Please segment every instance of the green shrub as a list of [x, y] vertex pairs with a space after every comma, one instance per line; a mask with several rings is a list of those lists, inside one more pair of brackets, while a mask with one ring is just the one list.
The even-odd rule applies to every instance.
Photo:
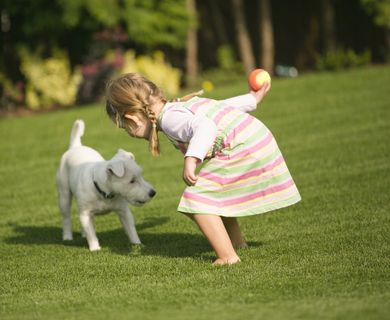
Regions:
[[151, 56], [142, 56], [136, 57], [135, 52], [130, 50], [125, 53], [124, 60], [124, 64], [119, 73], [137, 72], [142, 74], [161, 88], [168, 97], [174, 97], [179, 93], [180, 85], [181, 72], [179, 69], [172, 67], [167, 61], [166, 63], [164, 55], [161, 51], [157, 51]]
[[231, 46], [227, 45], [223, 45], [219, 47], [217, 51], [217, 55], [218, 67], [223, 70], [230, 71], [236, 71], [241, 72], [243, 71], [242, 64], [238, 61], [237, 60], [235, 56], [234, 50]]
[[367, 50], [360, 54], [357, 53], [351, 49], [343, 50], [345, 49], [339, 49], [334, 51], [330, 51], [321, 56], [318, 56], [316, 66], [318, 70], [331, 70], [335, 71], [344, 69], [357, 67], [370, 64], [371, 62], [371, 51]]
[[26, 48], [21, 48], [19, 52], [21, 60], [21, 71], [26, 79], [26, 104], [30, 109], [35, 109], [52, 107], [53, 105], [68, 106], [75, 103], [78, 87], [81, 80], [81, 72], [77, 69], [72, 73], [68, 57], [65, 52], [59, 50], [55, 50], [53, 56], [46, 59], [42, 59], [38, 51], [34, 53], [30, 53]]
[[226, 70], [230, 70], [233, 69], [236, 63], [233, 50], [232, 50], [231, 46], [225, 45], [218, 47], [217, 54], [218, 66], [222, 69]]
[[7, 103], [8, 102], [19, 104], [22, 102], [23, 98], [23, 94], [20, 88], [17, 88], [13, 83], [6, 75], [1, 72], [0, 73], [0, 92], [2, 96], [1, 107], [3, 107], [3, 99], [5, 99]]

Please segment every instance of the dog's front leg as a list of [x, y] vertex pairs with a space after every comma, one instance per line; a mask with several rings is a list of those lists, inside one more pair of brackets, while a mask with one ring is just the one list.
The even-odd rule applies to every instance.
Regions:
[[80, 212], [80, 221], [86, 237], [89, 247], [90, 251], [97, 251], [101, 249], [99, 242], [96, 236], [95, 229], [93, 223], [93, 218], [89, 212]]
[[120, 210], [118, 210], [118, 214], [123, 227], [131, 243], [136, 244], [141, 244], [141, 242], [138, 235], [136, 230], [135, 223], [133, 215], [128, 207], [127, 207]]

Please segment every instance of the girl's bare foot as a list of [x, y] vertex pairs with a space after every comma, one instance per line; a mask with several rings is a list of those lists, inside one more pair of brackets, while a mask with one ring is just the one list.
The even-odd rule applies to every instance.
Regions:
[[213, 248], [218, 258], [214, 263], [215, 265], [230, 264], [236, 263], [240, 260], [237, 254], [234, 249], [231, 241], [222, 220], [220, 216], [209, 215], [205, 214], [194, 214], [193, 218]]
[[229, 264], [227, 265], [231, 265], [242, 261], [240, 259], [237, 255], [237, 257], [226, 259], [219, 258], [214, 261], [213, 264], [215, 266], [219, 266]]

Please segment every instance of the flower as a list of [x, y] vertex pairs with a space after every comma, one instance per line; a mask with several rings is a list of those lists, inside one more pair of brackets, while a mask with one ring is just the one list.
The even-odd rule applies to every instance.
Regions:
[[206, 80], [202, 82], [202, 89], [207, 92], [212, 91], [214, 88], [214, 86], [212, 82], [208, 80]]

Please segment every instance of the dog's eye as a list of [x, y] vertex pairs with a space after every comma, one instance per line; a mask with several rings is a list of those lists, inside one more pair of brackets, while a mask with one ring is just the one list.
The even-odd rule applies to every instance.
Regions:
[[136, 180], [134, 177], [130, 182], [130, 184], [133, 184]]

